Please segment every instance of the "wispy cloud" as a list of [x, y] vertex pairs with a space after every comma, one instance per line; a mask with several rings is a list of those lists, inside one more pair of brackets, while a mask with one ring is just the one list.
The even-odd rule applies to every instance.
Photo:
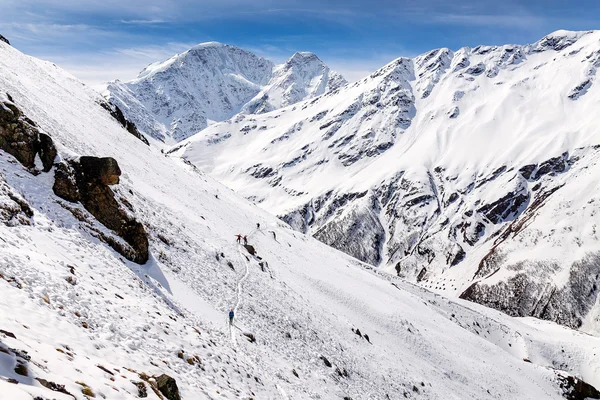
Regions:
[[132, 20], [120, 20], [119, 22], [123, 24], [139, 25], [154, 24], [158, 24], [164, 23], [168, 22], [162, 19], [151, 19], [147, 20], [139, 19], [134, 19]]
[[543, 26], [547, 19], [541, 16], [529, 15], [497, 15], [475, 14], [462, 14], [438, 13], [429, 16], [431, 23], [453, 24], [464, 25], [489, 26], [511, 28], [511, 27], [524, 28], [530, 28]]

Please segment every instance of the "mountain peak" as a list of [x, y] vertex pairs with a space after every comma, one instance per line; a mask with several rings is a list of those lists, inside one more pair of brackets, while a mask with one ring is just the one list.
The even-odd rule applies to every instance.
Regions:
[[323, 63], [322, 62], [314, 53], [310, 52], [297, 52], [288, 60], [287, 64], [296, 63], [300, 63], [316, 61]]

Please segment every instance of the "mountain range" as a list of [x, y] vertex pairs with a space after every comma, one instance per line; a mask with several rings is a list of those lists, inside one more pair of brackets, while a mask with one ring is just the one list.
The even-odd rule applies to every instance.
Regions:
[[[134, 82], [109, 84], [113, 91], [98, 93], [52, 63], [27, 56], [1, 40], [0, 49], [0, 399], [291, 399], [600, 399], [600, 358], [597, 241], [598, 145], [594, 112], [600, 95], [594, 82], [600, 57], [600, 33], [560, 31], [529, 45], [435, 50], [415, 58], [398, 58], [359, 82], [348, 84], [309, 53], [297, 53], [282, 67], [233, 47], [210, 42], [145, 69]], [[237, 235], [246, 236], [247, 244], [236, 242]]]
[[136, 124], [139, 129], [158, 140], [168, 143], [178, 142], [197, 133], [212, 123], [228, 119], [241, 112], [255, 114], [267, 112], [317, 96], [346, 84], [344, 77], [329, 69], [315, 54], [304, 52], [295, 53], [286, 63], [279, 65], [240, 48], [215, 42], [211, 42], [198, 45], [165, 61], [149, 65], [131, 82], [114, 81], [107, 84], [104, 93], [106, 98], [122, 110], [126, 118]]

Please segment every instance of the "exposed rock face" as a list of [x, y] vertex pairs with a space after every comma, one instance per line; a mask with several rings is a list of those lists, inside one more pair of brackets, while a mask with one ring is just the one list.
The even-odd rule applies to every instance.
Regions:
[[4, 37], [5, 36], [0, 35], [0, 41], [2, 41], [9, 45], [10, 45], [10, 44], [9, 40]]
[[43, 169], [46, 173], [51, 169], [57, 153], [56, 149], [52, 140], [48, 135], [41, 133], [34, 122], [22, 114], [20, 110], [10, 101], [0, 102], [0, 148], [15, 157], [22, 164], [26, 167], [31, 169], [35, 169], [35, 158], [38, 153], [43, 165]]
[[171, 400], [181, 400], [178, 388], [175, 379], [165, 374], [155, 377], [157, 387], [160, 392], [164, 395], [166, 399]]
[[127, 245], [113, 238], [101, 236], [112, 247], [126, 258], [142, 265], [149, 259], [149, 247], [148, 236], [144, 226], [133, 217], [129, 215], [116, 199], [114, 193], [108, 185], [118, 184], [121, 172], [116, 160], [112, 158], [101, 158], [84, 156], [77, 161], [71, 161], [57, 165], [53, 190], [56, 195], [70, 202], [79, 202], [102, 224], [113, 231], [125, 241]]
[[110, 103], [105, 102], [101, 102], [100, 105], [110, 113], [112, 117], [116, 119], [127, 131], [147, 145], [149, 145], [149, 143], [145, 136], [139, 132], [135, 124], [126, 118], [121, 110], [117, 105]]
[[558, 287], [549, 280], [544, 279], [540, 281], [539, 276], [550, 276], [554, 272], [560, 269], [559, 265], [536, 263], [532, 262], [509, 266], [508, 269], [518, 271], [512, 278], [492, 285], [476, 282], [461, 294], [460, 298], [476, 302], [503, 311], [510, 315], [519, 317], [530, 316], [552, 321], [576, 329], [580, 328], [585, 317], [593, 305], [599, 293], [600, 279], [600, 253], [586, 256], [582, 261], [572, 264], [567, 284]]

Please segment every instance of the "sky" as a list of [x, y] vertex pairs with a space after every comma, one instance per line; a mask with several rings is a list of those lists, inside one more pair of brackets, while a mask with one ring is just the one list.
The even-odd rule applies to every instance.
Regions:
[[130, 80], [149, 63], [164, 60], [199, 43], [215, 41], [238, 46], [279, 63], [283, 62], [297, 51], [312, 51], [330, 66], [351, 81], [362, 78], [390, 61], [401, 56], [411, 57], [435, 48], [446, 47], [454, 50], [465, 46], [533, 43], [548, 33], [561, 29], [587, 30], [600, 28], [600, 0], [384, 0], [241, 0], [0, 0], [0, 33], [22, 52], [54, 62], [90, 85], [97, 85], [113, 79]]

